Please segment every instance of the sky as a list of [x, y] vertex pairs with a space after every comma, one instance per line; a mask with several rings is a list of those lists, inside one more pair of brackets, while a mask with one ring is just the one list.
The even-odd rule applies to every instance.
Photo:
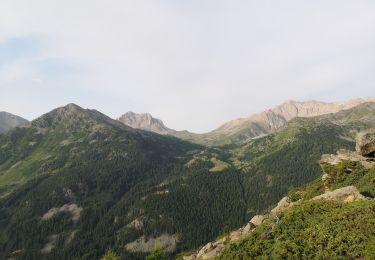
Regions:
[[53, 109], [73, 102], [85, 108], [94, 108], [114, 118], [130, 110], [136, 112], [148, 112], [160, 119], [170, 128], [200, 132], [210, 131], [227, 121], [262, 111], [290, 99], [301, 101], [315, 99], [329, 102], [364, 97], [375, 96], [375, 0], [357, 0], [292, 0], [79, 0], [0, 0], [0, 111], [8, 111], [31, 120]]

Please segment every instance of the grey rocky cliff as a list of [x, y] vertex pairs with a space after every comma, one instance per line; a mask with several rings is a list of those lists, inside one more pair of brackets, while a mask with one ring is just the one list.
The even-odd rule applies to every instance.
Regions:
[[128, 126], [136, 129], [140, 129], [157, 133], [162, 134], [172, 134], [176, 132], [175, 130], [170, 129], [164, 125], [164, 123], [159, 119], [152, 117], [152, 115], [148, 113], [135, 113], [130, 111], [118, 118], [120, 122]]

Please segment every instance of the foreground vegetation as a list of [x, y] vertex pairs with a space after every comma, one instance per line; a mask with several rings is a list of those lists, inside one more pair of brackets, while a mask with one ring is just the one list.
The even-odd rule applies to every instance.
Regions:
[[247, 238], [238, 244], [232, 244], [218, 259], [322, 259], [354, 259], [363, 257], [366, 259], [375, 259], [375, 203], [372, 201], [362, 201], [349, 203], [345, 203], [329, 201], [306, 201], [286, 212], [281, 216], [279, 224], [275, 224], [269, 221], [263, 224]]
[[[302, 187], [291, 190], [288, 194], [288, 198], [292, 201], [299, 201], [299, 204], [284, 212], [279, 217], [280, 221], [276, 223], [271, 219], [266, 221], [245, 239], [238, 243], [230, 244], [217, 259], [375, 259], [375, 201], [371, 199], [375, 196], [375, 168], [367, 170], [358, 162], [342, 161], [336, 165], [330, 165], [324, 162], [322, 167], [328, 176], [324, 181], [320, 178]], [[355, 186], [363, 195], [371, 198], [368, 200], [348, 202], [317, 200], [309, 200], [312, 198], [323, 193], [325, 188], [333, 190], [351, 185]]]

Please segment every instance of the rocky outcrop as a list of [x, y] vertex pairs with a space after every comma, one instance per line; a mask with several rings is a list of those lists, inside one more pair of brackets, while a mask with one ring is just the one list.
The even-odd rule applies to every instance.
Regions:
[[211, 242], [206, 245], [198, 252], [197, 257], [199, 259], [211, 259], [215, 257], [224, 247], [224, 243], [219, 243], [217, 242], [213, 244]]
[[[333, 165], [337, 165], [339, 162], [343, 161], [347, 161], [360, 162], [365, 169], [369, 169], [375, 166], [375, 161], [370, 158], [362, 156], [356, 152], [350, 151], [343, 149], [339, 149], [336, 154], [326, 154], [322, 155], [320, 162], [321, 164], [325, 163]], [[328, 177], [325, 175], [323, 175], [323, 178]]]
[[133, 221], [126, 225], [127, 227], [137, 230], [141, 230], [143, 227], [144, 226], [143, 219], [139, 219], [137, 218], [133, 220]]
[[359, 193], [359, 192], [356, 187], [352, 186], [348, 186], [346, 187], [340, 188], [333, 191], [327, 192], [321, 195], [315, 197], [311, 200], [320, 200], [318, 199], [331, 200], [341, 202], [350, 202], [360, 200], [366, 200], [367, 198]]
[[[208, 243], [195, 253], [189, 256], [184, 257], [184, 260], [190, 260], [213, 259], [221, 253], [228, 243], [233, 243], [240, 240], [244, 238], [252, 232], [266, 220], [272, 220], [272, 225], [276, 225], [278, 223], [280, 214], [283, 212], [300, 203], [300, 201], [294, 202], [289, 201], [288, 197], [283, 197], [278, 203], [276, 207], [271, 210], [269, 214], [261, 215], [257, 215], [252, 218], [247, 225], [241, 228], [230, 233], [229, 235], [217, 240], [213, 242]], [[347, 203], [359, 200], [365, 200], [369, 199], [360, 194], [356, 187], [352, 186], [348, 186], [333, 191], [329, 191], [321, 195], [315, 197], [311, 200], [320, 200], [318, 199], [330, 200]], [[263, 235], [267, 236], [269, 232]]]
[[43, 254], [47, 254], [51, 252], [53, 248], [54, 249], [55, 248], [58, 237], [59, 236], [55, 234], [53, 235], [52, 235], [48, 237], [48, 241], [41, 250], [42, 255]]
[[83, 208], [78, 206], [75, 204], [66, 204], [59, 208], [58, 207], [52, 208], [45, 213], [41, 218], [43, 221], [47, 221], [55, 217], [55, 216], [63, 213], [67, 213], [71, 215], [71, 219], [75, 225], [79, 221]]
[[289, 202], [291, 201], [287, 198], [289, 197], [284, 197], [278, 202], [277, 206], [270, 211], [271, 214], [276, 215], [283, 212], [288, 209], [297, 204], [299, 202]]
[[373, 131], [371, 132], [361, 133], [357, 135], [356, 144], [357, 142], [356, 149], [357, 151], [360, 155], [368, 157], [375, 157], [375, 131]]
[[148, 113], [135, 113], [130, 111], [118, 118], [119, 119], [117, 120], [126, 125], [136, 129], [140, 129], [157, 133], [165, 135], [166, 134], [173, 134], [177, 131], [167, 128], [161, 120], [156, 118], [152, 117], [152, 115]]
[[254, 227], [261, 225], [263, 221], [264, 221], [266, 217], [263, 215], [257, 215], [255, 216], [250, 220], [249, 224], [253, 224]]
[[195, 253], [189, 256], [185, 256], [183, 260], [192, 260], [209, 259], [213, 259], [222, 252], [226, 245], [230, 243], [234, 243], [244, 238], [252, 232], [265, 221], [271, 219], [278, 219], [277, 215], [288, 209], [299, 202], [289, 202], [286, 196], [279, 201], [279, 202], [275, 208], [270, 211], [270, 213], [262, 215], [256, 215], [244, 226], [237, 230], [230, 232], [230, 234], [219, 239], [213, 242], [209, 242]]
[[125, 245], [126, 250], [130, 252], [137, 252], [148, 253], [155, 249], [156, 246], [160, 251], [168, 253], [173, 252], [175, 251], [177, 242], [178, 242], [178, 235], [161, 234], [163, 235], [156, 237], [151, 237], [147, 238], [144, 236], [142, 236], [136, 240], [132, 242]]
[[[244, 238], [252, 232], [266, 220], [272, 220], [273, 225], [277, 224], [279, 218], [278, 216], [283, 212], [300, 203], [300, 201], [294, 202], [290, 202], [288, 198], [284, 196], [279, 202], [276, 207], [271, 210], [269, 214], [261, 215], [257, 215], [252, 218], [247, 225], [237, 230], [231, 232], [229, 235], [217, 240], [213, 242], [208, 243], [196, 252], [196, 253], [189, 256], [185, 256], [183, 260], [190, 260], [213, 259], [217, 256], [223, 251], [227, 244], [236, 242]], [[348, 186], [333, 191], [329, 191], [321, 195], [315, 197], [311, 200], [320, 200], [318, 199], [331, 200], [346, 203], [361, 200], [365, 200], [369, 199], [360, 194], [356, 187], [352, 186]]]

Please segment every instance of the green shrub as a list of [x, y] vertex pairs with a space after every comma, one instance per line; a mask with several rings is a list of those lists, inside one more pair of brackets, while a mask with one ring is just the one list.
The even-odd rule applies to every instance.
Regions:
[[238, 244], [232, 245], [226, 249], [218, 259], [311, 259], [353, 259], [357, 258], [374, 259], [375, 237], [375, 202], [371, 201], [360, 201], [349, 203], [341, 203], [330, 201], [305, 201], [281, 215], [279, 224], [275, 225], [271, 225], [267, 222], [258, 227], [254, 232]]

